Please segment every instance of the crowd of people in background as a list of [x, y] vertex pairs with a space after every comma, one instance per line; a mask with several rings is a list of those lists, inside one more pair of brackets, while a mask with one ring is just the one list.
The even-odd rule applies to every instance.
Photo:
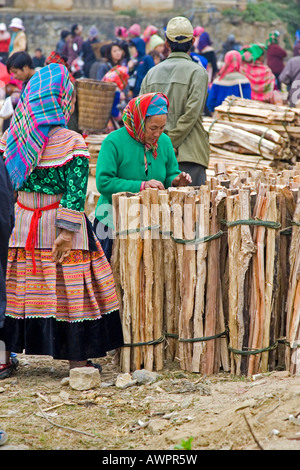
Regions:
[[[116, 81], [118, 100], [114, 103], [113, 118], [122, 125], [121, 114], [128, 101], [139, 95], [141, 84], [148, 71], [157, 64], [167, 59], [170, 53], [165, 41], [165, 32], [150, 23], [143, 32], [141, 26], [136, 23], [127, 28], [120, 26], [115, 27], [114, 39], [104, 40], [97, 27], [93, 24], [85, 35], [82, 24], [75, 24], [61, 31], [60, 36], [49, 57], [46, 57], [42, 49], [37, 47], [31, 57], [28, 52], [28, 44], [25, 28], [21, 18], [13, 18], [8, 27], [4, 23], [0, 23], [0, 80], [4, 81], [7, 87], [7, 94], [13, 92], [16, 98], [16, 87], [22, 92], [32, 72], [54, 61], [64, 64], [68, 69], [73, 79], [86, 78], [104, 81]], [[272, 31], [265, 44], [259, 43], [243, 44], [237, 40], [234, 34], [229, 34], [223, 43], [221, 52], [216, 52], [210, 35], [203, 26], [198, 25], [193, 27], [195, 40], [189, 53], [193, 61], [205, 68], [208, 74], [207, 100], [204, 110], [204, 115], [212, 115], [215, 109], [226, 97], [231, 95], [251, 99], [282, 104], [281, 90], [283, 85], [288, 94], [288, 105], [296, 106], [299, 85], [297, 81], [300, 75], [300, 32], [296, 31], [294, 49], [289, 55], [280, 42], [282, 37], [278, 31]], [[21, 64], [29, 69], [29, 74], [22, 75], [11, 66], [9, 71], [2, 67], [15, 53], [25, 52], [26, 56], [22, 57]]]
[[[53, 61], [63, 63], [69, 70], [73, 79], [86, 78], [104, 81], [113, 81], [117, 83], [118, 100], [114, 105], [114, 118], [121, 123], [121, 113], [129, 100], [139, 95], [141, 84], [148, 71], [157, 64], [167, 59], [170, 53], [165, 41], [165, 31], [161, 31], [154, 25], [150, 24], [142, 31], [141, 26], [136, 23], [127, 28], [120, 26], [115, 27], [114, 39], [104, 40], [97, 27], [93, 24], [85, 35], [82, 24], [75, 24], [61, 31], [60, 36], [48, 59], [41, 48], [36, 48], [32, 57], [28, 53], [28, 44], [25, 28], [21, 18], [13, 18], [8, 27], [4, 23], [0, 23], [0, 71], [3, 75], [5, 84], [15, 93], [15, 86], [22, 91], [32, 73], [20, 75], [11, 64], [8, 71], [1, 68], [15, 53], [25, 52], [27, 56], [22, 58], [26, 67], [35, 71]], [[282, 45], [279, 31], [272, 31], [265, 44], [259, 43], [241, 44], [231, 32], [222, 45], [221, 54], [216, 52], [212, 39], [204, 27], [198, 25], [193, 27], [195, 40], [189, 54], [193, 61], [206, 69], [208, 76], [207, 101], [204, 110], [204, 115], [212, 115], [215, 108], [229, 95], [240, 96], [245, 98], [282, 104], [281, 92], [283, 84], [288, 94], [288, 105], [295, 106], [297, 101], [298, 79], [300, 75], [300, 30], [296, 31], [294, 49], [289, 55]]]

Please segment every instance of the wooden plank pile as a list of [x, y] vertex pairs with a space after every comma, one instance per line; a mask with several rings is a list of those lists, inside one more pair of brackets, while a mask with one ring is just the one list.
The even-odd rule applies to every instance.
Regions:
[[166, 360], [179, 360], [182, 369], [209, 375], [222, 371], [249, 375], [279, 368], [287, 368], [294, 372], [300, 368], [298, 341], [300, 344], [300, 276], [300, 199], [299, 194], [300, 164], [276, 174], [271, 169], [238, 171], [228, 170], [220, 162], [215, 169], [215, 176], [204, 187], [172, 188], [162, 191], [149, 189], [137, 194], [120, 193], [113, 196], [116, 235], [113, 248], [112, 265], [121, 308], [125, 345], [121, 350], [120, 365], [123, 372], [144, 368], [151, 370], [162, 370]]
[[203, 123], [205, 128], [209, 134], [210, 148], [210, 164], [212, 168], [218, 162], [237, 167], [262, 169], [268, 167], [276, 168], [278, 172], [296, 162], [299, 154], [300, 120], [300, 109], [281, 106], [231, 96], [226, 98], [215, 110], [213, 118], [204, 118]]

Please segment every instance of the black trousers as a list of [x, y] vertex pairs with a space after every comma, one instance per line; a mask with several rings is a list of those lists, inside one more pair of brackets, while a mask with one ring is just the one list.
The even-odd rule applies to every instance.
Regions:
[[108, 262], [110, 263], [110, 261], [112, 254], [113, 242], [112, 233], [112, 229], [111, 229], [103, 224], [96, 218], [95, 217], [93, 227], [97, 237], [101, 245]]
[[0, 328], [3, 327], [5, 310], [6, 308], [6, 274], [8, 251], [8, 246], [9, 240], [14, 224], [14, 191], [10, 180], [1, 154], [0, 155]]
[[206, 168], [203, 166], [199, 164], [192, 162], [179, 162], [179, 168], [181, 172], [184, 172], [189, 173], [192, 179], [192, 183], [189, 185], [191, 186], [200, 186], [205, 184], [206, 180]]

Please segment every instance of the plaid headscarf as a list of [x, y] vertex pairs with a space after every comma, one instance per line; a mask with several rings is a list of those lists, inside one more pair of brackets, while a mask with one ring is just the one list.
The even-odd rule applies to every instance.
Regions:
[[26, 179], [38, 164], [44, 149], [48, 141], [48, 134], [51, 126], [59, 126], [66, 127], [70, 116], [72, 94], [73, 90], [73, 86], [70, 80], [68, 70], [62, 65], [52, 63], [36, 72], [30, 80], [18, 103], [9, 128], [7, 132], [6, 143], [4, 154], [5, 164], [14, 187], [17, 191], [22, 185]]
[[224, 59], [224, 64], [220, 70], [219, 73], [219, 78], [222, 79], [228, 74], [234, 72], [239, 72], [242, 63], [242, 59], [241, 54], [237, 51], [233, 50], [226, 53]]
[[241, 67], [241, 73], [247, 77], [250, 82], [251, 88], [251, 99], [266, 102], [270, 102], [273, 96], [273, 92], [275, 85], [275, 77], [270, 68], [266, 65], [262, 63], [256, 62], [258, 63], [244, 63]]
[[76, 80], [73, 76], [70, 70], [67, 60], [62, 56], [56, 52], [54, 51], [52, 51], [45, 61], [45, 65], [49, 65], [51, 63], [58, 63], [65, 66], [68, 70], [70, 75], [70, 78], [73, 84], [77, 81]]
[[278, 39], [280, 35], [279, 31], [274, 31], [270, 33], [269, 36], [268, 40], [266, 42], [266, 47], [267, 49], [269, 45], [274, 44], [278, 44]]
[[142, 37], [146, 44], [147, 43], [150, 41], [152, 35], [157, 34], [158, 32], [158, 28], [152, 25], [148, 25], [150, 26], [147, 26], [144, 32]]
[[265, 45], [263, 44], [252, 44], [245, 46], [241, 49], [240, 53], [244, 62], [250, 62], [254, 63], [255, 62], [264, 54], [265, 50]]
[[126, 66], [117, 65], [113, 67], [103, 76], [102, 81], [107, 82], [114, 82], [121, 91], [127, 86], [129, 77], [128, 70]]
[[151, 150], [153, 153], [153, 157], [156, 158], [157, 154], [157, 142], [154, 144], [145, 144], [145, 120], [147, 116], [148, 107], [151, 105], [152, 110], [151, 115], [167, 114], [169, 106], [169, 101], [166, 95], [162, 93], [148, 93], [136, 97], [129, 101], [124, 110], [122, 118], [125, 126], [130, 136], [145, 146], [145, 150]]

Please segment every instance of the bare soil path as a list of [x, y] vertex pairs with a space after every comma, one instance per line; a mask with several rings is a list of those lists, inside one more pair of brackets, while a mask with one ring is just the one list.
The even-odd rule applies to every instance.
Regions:
[[115, 382], [119, 372], [111, 356], [97, 360], [102, 364], [101, 387], [84, 392], [75, 390], [68, 385], [63, 385], [62, 380], [69, 375], [68, 363], [44, 357], [18, 355], [20, 367], [10, 378], [0, 381], [0, 428], [7, 432], [9, 440], [0, 450], [112, 450], [172, 450], [190, 440], [192, 450], [300, 450], [300, 376], [291, 376], [285, 371], [266, 374], [252, 378], [235, 377], [225, 374], [207, 377], [182, 371], [176, 363], [167, 364], [155, 383], [143, 385], [134, 385], [125, 389], [116, 388]]

